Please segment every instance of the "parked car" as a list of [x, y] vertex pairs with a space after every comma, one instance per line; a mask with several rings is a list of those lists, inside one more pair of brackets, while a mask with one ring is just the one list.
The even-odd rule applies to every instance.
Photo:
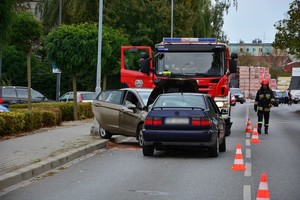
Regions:
[[279, 104], [288, 104], [288, 92], [285, 90], [274, 90], [276, 93], [278, 97]]
[[[6, 106], [10, 105], [11, 104], [24, 103], [28, 103], [28, 87], [18, 86], [2, 86], [2, 96], [3, 100], [2, 104]], [[44, 95], [37, 91], [33, 89], [31, 89], [31, 93], [32, 99], [31, 97], [31, 102], [35, 103], [38, 102], [44, 102], [49, 101]]]
[[273, 106], [278, 107], [279, 105], [279, 97], [277, 93], [277, 91], [273, 90], [274, 99], [275, 99], [273, 103], [272, 102]]
[[99, 124], [99, 133], [102, 138], [109, 139], [114, 135], [118, 135], [133, 136], [142, 144], [139, 136], [141, 133], [144, 120], [147, 114], [146, 107], [147, 101], [152, 89], [124, 88], [117, 90], [110, 90], [102, 91], [96, 98], [92, 103], [92, 107], [94, 115]]
[[174, 146], [187, 146], [200, 147], [200, 146], [208, 148], [208, 154], [212, 157], [218, 157], [219, 151], [226, 152], [225, 123], [217, 106], [213, 99], [208, 94], [194, 93], [167, 93], [163, 94], [160, 94], [153, 103], [149, 107], [149, 112], [145, 120], [142, 133], [143, 141], [143, 156], [153, 156], [155, 150], [160, 150], [165, 147]]
[[234, 95], [231, 95], [230, 104], [231, 106], [235, 106], [236, 104], [236, 100]]
[[296, 94], [292, 96], [292, 101], [295, 105], [296, 104], [300, 101], [300, 93], [296, 93]]
[[230, 88], [230, 93], [234, 95], [236, 100], [236, 102], [240, 102], [242, 105], [246, 100], [244, 94], [240, 89], [241, 88]]
[[[77, 102], [92, 102], [96, 97], [97, 96], [95, 92], [87, 91], [77, 91]], [[59, 98], [59, 101], [63, 102], [74, 101], [74, 96], [73, 92], [68, 92], [66, 93]]]

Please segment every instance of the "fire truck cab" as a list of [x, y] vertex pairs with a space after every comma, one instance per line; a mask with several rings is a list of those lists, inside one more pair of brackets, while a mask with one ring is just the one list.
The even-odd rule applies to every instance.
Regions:
[[[213, 38], [163, 38], [162, 42], [155, 45], [155, 55], [153, 58], [151, 48], [147, 46], [121, 46], [121, 81], [122, 87], [135, 87], [154, 88], [159, 81], [172, 77], [172, 78], [181, 77], [195, 79], [197, 82], [199, 92], [208, 94], [214, 99], [218, 106], [226, 123], [226, 135], [230, 134], [231, 121], [230, 118], [230, 101], [229, 78], [229, 74], [236, 72], [237, 65], [234, 59], [238, 57], [237, 54], [230, 54], [229, 48], [226, 44], [217, 42], [217, 39]], [[134, 65], [129, 57], [134, 57], [134, 54], [139, 60], [139, 65]]]

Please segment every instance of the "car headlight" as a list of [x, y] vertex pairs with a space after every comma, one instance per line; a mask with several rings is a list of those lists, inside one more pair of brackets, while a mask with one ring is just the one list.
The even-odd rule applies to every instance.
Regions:
[[224, 107], [224, 102], [216, 102], [217, 106], [220, 108]]

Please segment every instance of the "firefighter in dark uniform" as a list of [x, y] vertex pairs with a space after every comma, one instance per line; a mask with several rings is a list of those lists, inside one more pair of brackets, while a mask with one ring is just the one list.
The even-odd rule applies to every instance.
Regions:
[[261, 83], [262, 86], [261, 87], [257, 92], [255, 100], [254, 109], [256, 113], [257, 111], [258, 121], [258, 133], [261, 134], [261, 130], [263, 123], [263, 117], [264, 119], [265, 134], [268, 134], [269, 123], [270, 111], [271, 106], [272, 108], [272, 104], [274, 101], [274, 96], [273, 92], [269, 87], [269, 81], [268, 79], [264, 79]]

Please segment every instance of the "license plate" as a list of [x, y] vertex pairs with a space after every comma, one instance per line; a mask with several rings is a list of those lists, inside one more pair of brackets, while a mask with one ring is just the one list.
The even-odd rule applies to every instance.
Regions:
[[189, 118], [166, 118], [165, 120], [165, 124], [189, 124]]

